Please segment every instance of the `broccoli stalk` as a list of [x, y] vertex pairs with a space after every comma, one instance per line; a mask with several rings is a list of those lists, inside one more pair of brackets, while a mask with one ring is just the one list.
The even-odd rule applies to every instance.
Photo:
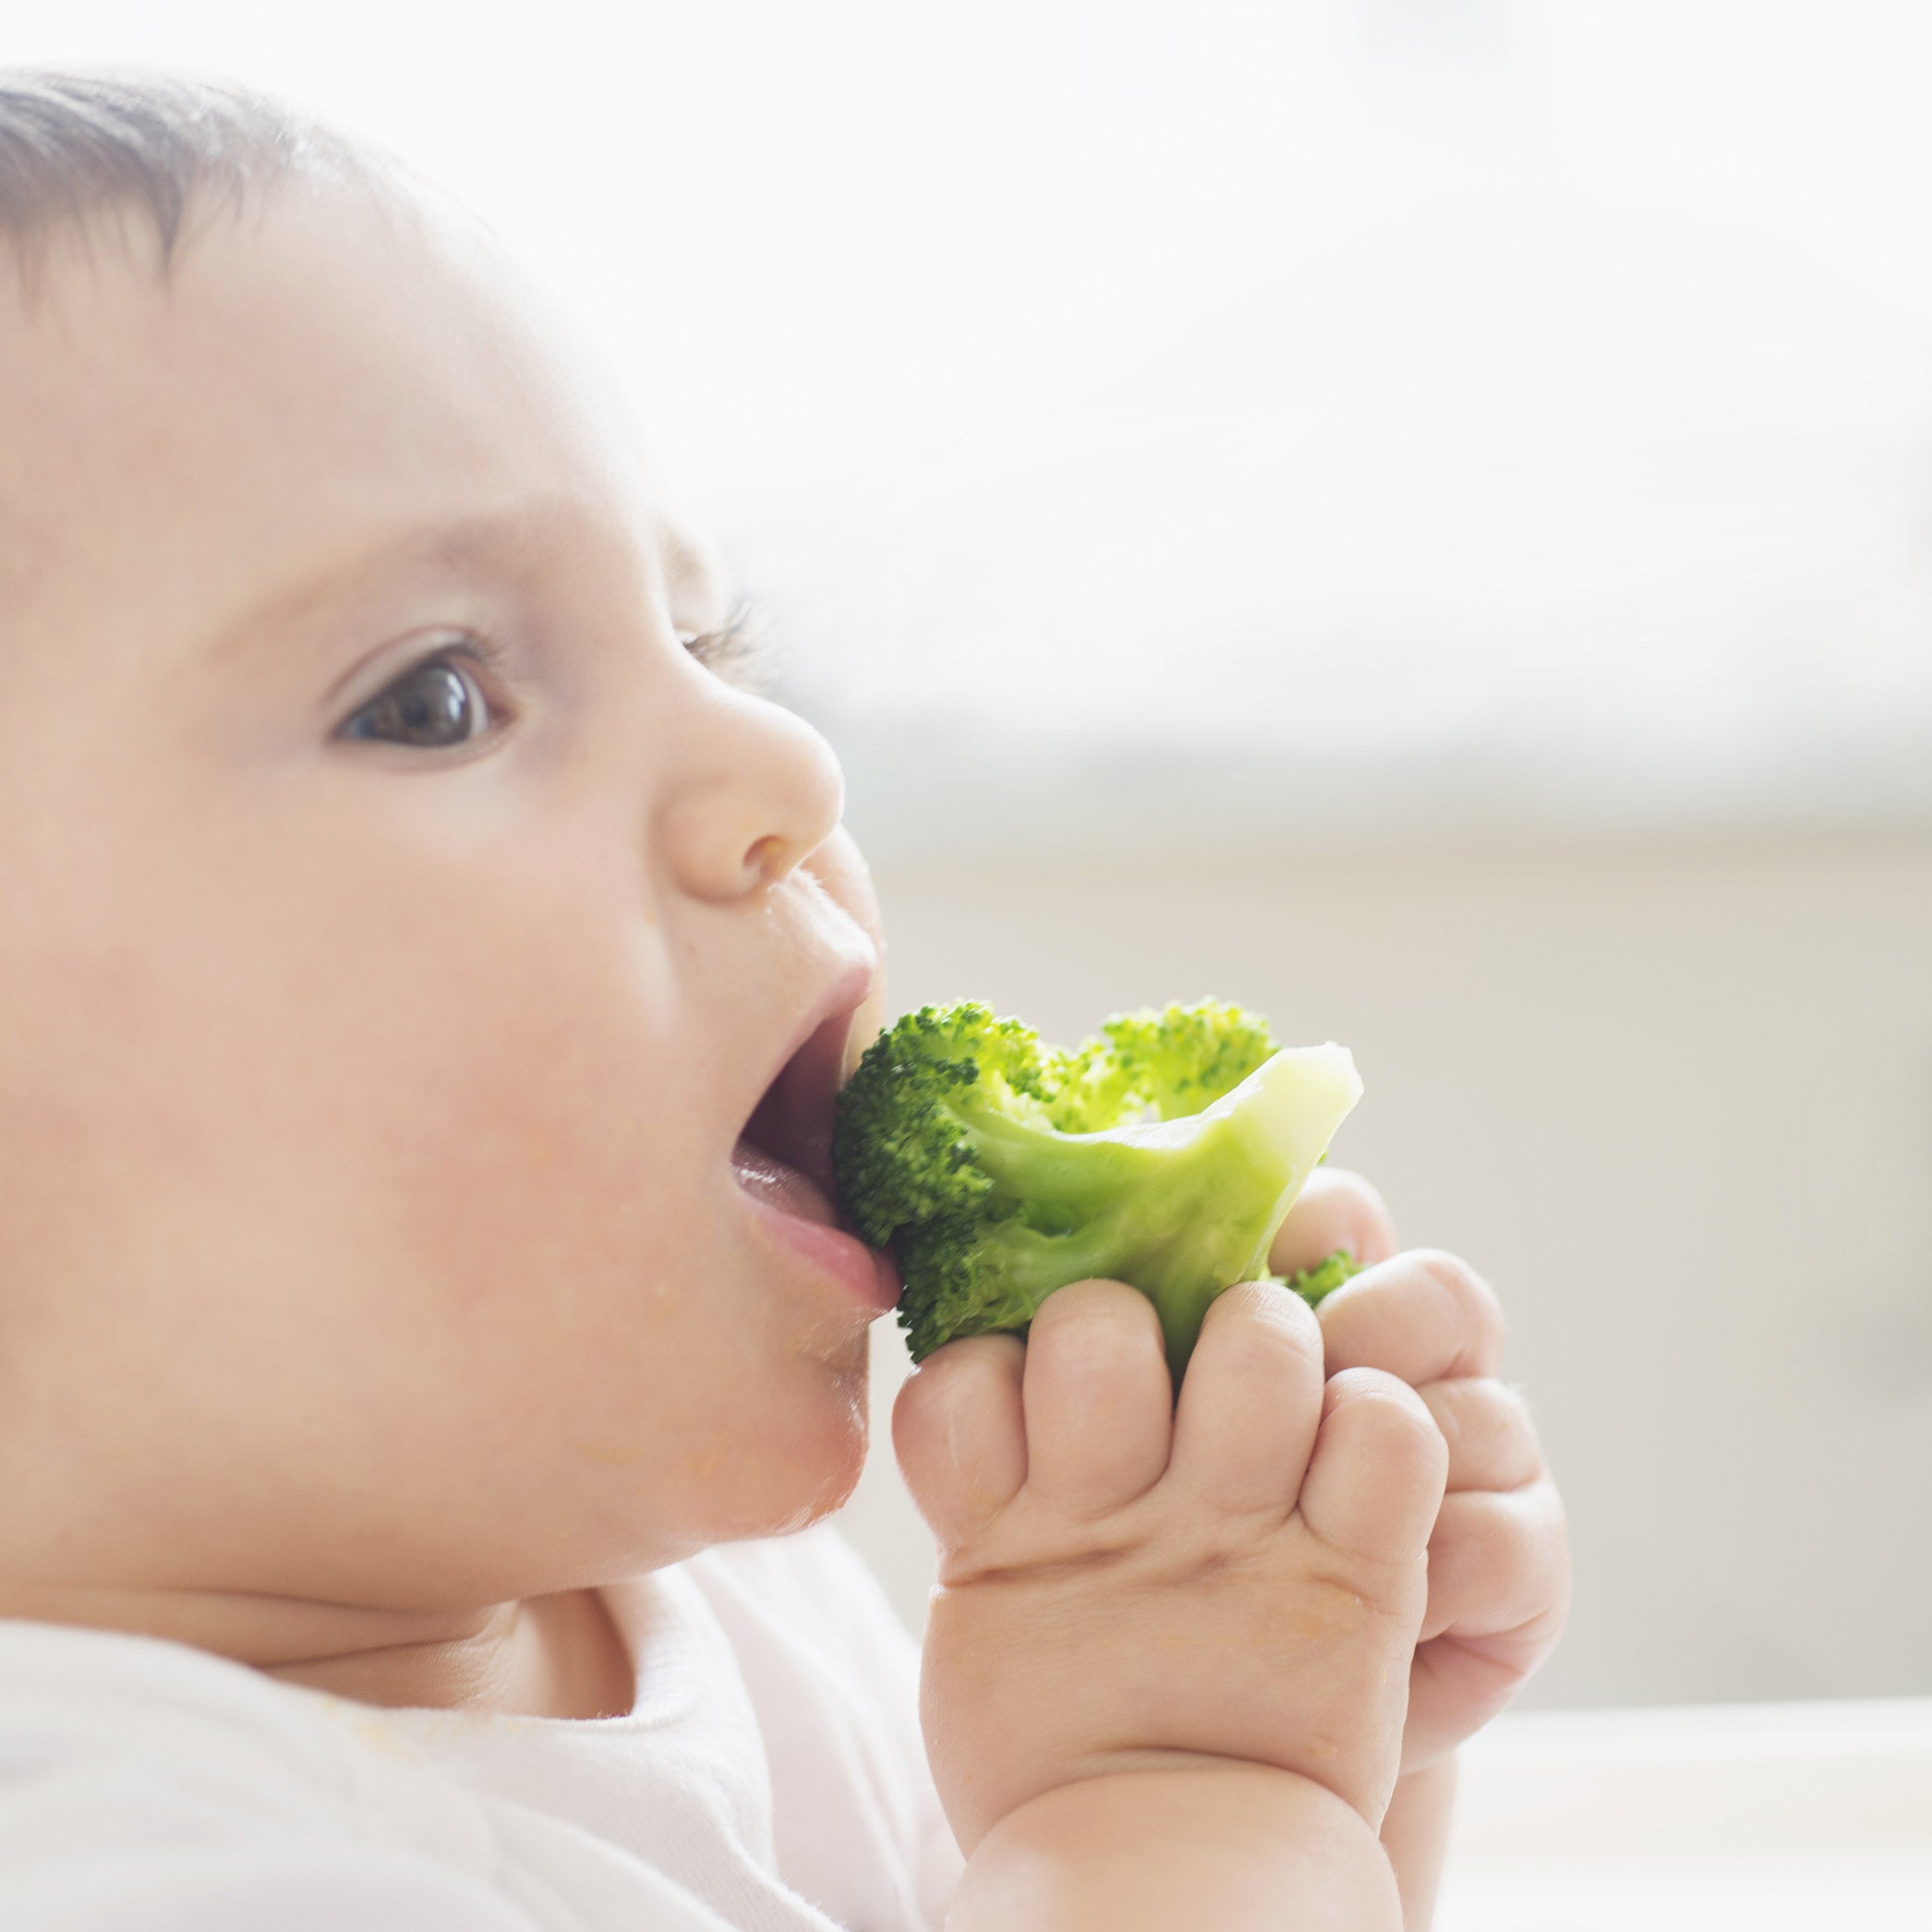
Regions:
[[[1362, 1088], [1347, 1051], [1334, 1044], [1275, 1052], [1264, 1023], [1233, 1007], [1208, 1002], [1119, 1018], [1071, 1055], [1043, 1047], [1032, 1031], [973, 1002], [907, 1015], [871, 1046], [839, 1099], [833, 1153], [842, 1205], [866, 1240], [894, 1247], [907, 1287], [900, 1311], [916, 1360], [955, 1336], [1023, 1328], [1049, 1293], [1072, 1281], [1104, 1275], [1134, 1285], [1155, 1304], [1177, 1384], [1212, 1298], [1235, 1282], [1263, 1277], [1274, 1235]], [[1343, 1257], [1292, 1283], [1315, 1299], [1348, 1270]]]

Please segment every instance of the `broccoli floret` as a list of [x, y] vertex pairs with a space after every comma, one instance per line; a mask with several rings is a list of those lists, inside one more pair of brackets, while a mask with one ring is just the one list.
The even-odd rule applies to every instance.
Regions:
[[[1278, 1051], [1264, 1021], [1237, 1007], [1208, 1001], [1115, 1017], [1098, 1035], [1066, 1054], [1044, 1044], [1028, 1026], [972, 1001], [906, 1014], [872, 1044], [839, 1098], [832, 1153], [841, 1206], [864, 1239], [894, 1250], [906, 1287], [899, 1310], [915, 1361], [959, 1335], [1023, 1330], [1047, 1294], [1072, 1281], [1101, 1275], [1129, 1282], [1154, 1301], [1177, 1385], [1210, 1301], [1232, 1283], [1263, 1277], [1273, 1237], [1361, 1088], [1349, 1054], [1337, 1045]], [[1316, 1301], [1354, 1270], [1346, 1256], [1335, 1256], [1287, 1284]]]
[[1103, 1023], [1102, 1032], [1066, 1055], [1057, 1057], [1058, 1076], [1049, 1110], [1053, 1126], [1068, 1133], [1114, 1129], [1145, 1114], [1163, 1120], [1196, 1113], [1249, 1077], [1278, 1050], [1265, 1020], [1233, 1005], [1204, 999], [1190, 1008], [1177, 1005], [1116, 1015]]
[[1296, 1291], [1313, 1307], [1318, 1306], [1323, 1298], [1360, 1271], [1361, 1264], [1346, 1250], [1334, 1251], [1313, 1267], [1299, 1271], [1292, 1275], [1269, 1277]]

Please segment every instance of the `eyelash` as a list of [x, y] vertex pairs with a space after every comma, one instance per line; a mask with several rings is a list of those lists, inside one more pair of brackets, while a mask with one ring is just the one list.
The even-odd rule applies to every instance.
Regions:
[[770, 682], [774, 654], [758, 610], [748, 602], [738, 605], [723, 623], [704, 633], [678, 632], [679, 643], [694, 659], [725, 682], [748, 692], [762, 692]]
[[[743, 603], [720, 625], [699, 633], [677, 632], [679, 644], [694, 660], [723, 681], [748, 691], [759, 691], [768, 682], [770, 653], [755, 608]], [[505, 679], [504, 667], [510, 653], [500, 641], [481, 632], [465, 631], [460, 643], [446, 644], [406, 665], [351, 717], [359, 717], [392, 688], [432, 666], [460, 660], [487, 674], [488, 685], [500, 689]], [[495, 734], [510, 715], [494, 690], [479, 684], [479, 694], [489, 718], [483, 730], [463, 743], [473, 744]]]

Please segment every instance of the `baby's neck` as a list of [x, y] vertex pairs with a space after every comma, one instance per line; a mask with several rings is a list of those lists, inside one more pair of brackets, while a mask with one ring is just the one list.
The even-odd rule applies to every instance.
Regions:
[[634, 1667], [626, 1645], [599, 1593], [585, 1588], [504, 1606], [473, 1636], [347, 1653], [268, 1667], [268, 1675], [387, 1707], [415, 1706], [580, 1720], [628, 1715], [635, 1702]]
[[629, 1714], [635, 1703], [634, 1661], [599, 1592], [586, 1588], [505, 1603], [475, 1612], [439, 1616], [289, 1600], [259, 1594], [24, 1585], [0, 1579], [0, 1616], [156, 1637], [207, 1651], [283, 1680], [385, 1708], [421, 1707], [577, 1719]]

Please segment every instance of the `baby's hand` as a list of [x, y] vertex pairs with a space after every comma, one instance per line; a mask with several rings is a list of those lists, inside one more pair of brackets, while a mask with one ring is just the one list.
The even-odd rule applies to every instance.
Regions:
[[1430, 1542], [1428, 1602], [1411, 1680], [1402, 1769], [1417, 1771], [1445, 1755], [1495, 1714], [1554, 1646], [1567, 1613], [1570, 1571], [1564, 1512], [1527, 1407], [1498, 1377], [1504, 1326], [1494, 1293], [1455, 1256], [1425, 1250], [1398, 1254], [1387, 1211], [1374, 1189], [1353, 1175], [1323, 1169], [1310, 1183], [1275, 1243], [1270, 1262], [1288, 1273], [1346, 1246], [1367, 1270], [1323, 1300], [1318, 1314], [1331, 1371], [1375, 1367], [1415, 1386], [1449, 1443], [1447, 1494]]
[[1213, 1303], [1175, 1406], [1152, 1303], [1119, 1283], [1091, 1281], [1060, 1289], [1038, 1311], [1027, 1344], [998, 1334], [959, 1341], [935, 1353], [900, 1391], [895, 1442], [907, 1481], [939, 1545], [938, 1578], [925, 1643], [921, 1702], [929, 1756], [955, 1833], [968, 1854], [997, 1820], [1043, 1793], [1113, 1772], [1232, 1760], [1286, 1770], [1325, 1786], [1378, 1829], [1396, 1774], [1410, 1661], [1429, 1588], [1424, 1550], [1443, 1496], [1447, 1449], [1424, 1404], [1395, 1377], [1364, 1368], [1323, 1381], [1322, 1340], [1311, 1311], [1291, 1292], [1265, 1284], [1232, 1287]]

